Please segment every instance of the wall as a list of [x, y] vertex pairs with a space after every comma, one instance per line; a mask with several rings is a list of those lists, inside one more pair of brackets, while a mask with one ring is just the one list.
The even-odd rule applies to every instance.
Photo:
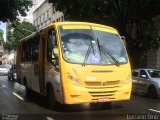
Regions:
[[150, 68], [160, 68], [160, 48], [157, 50], [151, 50], [148, 52], [147, 59], [147, 67]]
[[53, 22], [62, 21], [64, 21], [64, 16], [62, 12], [56, 11], [54, 5], [52, 3], [48, 3], [48, 2], [47, 0], [43, 2], [33, 13], [33, 23], [37, 30], [41, 29], [47, 25]]

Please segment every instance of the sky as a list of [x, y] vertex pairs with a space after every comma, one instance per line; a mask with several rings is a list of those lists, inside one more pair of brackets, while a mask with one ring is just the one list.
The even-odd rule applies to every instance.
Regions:
[[0, 22], [0, 29], [2, 29], [4, 33], [3, 36], [3, 37], [6, 42], [6, 24], [2, 22]]
[[[46, 0], [33, 0], [34, 5], [33, 5], [32, 9], [31, 7], [30, 9], [27, 13], [27, 15], [28, 16], [24, 17], [19, 16], [21, 22], [22, 21], [25, 19], [26, 19], [30, 22], [33, 23], [33, 14], [32, 14], [35, 9], [39, 6], [41, 5], [39, 4], [41, 4]], [[3, 35], [5, 42], [6, 40], [6, 23], [4, 23], [0, 21], [0, 29], [2, 29], [4, 33]]]

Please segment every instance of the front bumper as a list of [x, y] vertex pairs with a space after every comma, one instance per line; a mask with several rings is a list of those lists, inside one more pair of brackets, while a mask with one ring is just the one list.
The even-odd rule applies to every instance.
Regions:
[[64, 99], [63, 103], [66, 104], [71, 104], [88, 103], [94, 103], [98, 102], [99, 99], [106, 99], [110, 101], [104, 101], [107, 102], [111, 102], [115, 101], [128, 100], [130, 99], [131, 91], [131, 86], [133, 85], [129, 84], [125, 85], [124, 86], [108, 88], [103, 88], [97, 89], [93, 88], [95, 89], [87, 88], [83, 87], [74, 85], [67, 83], [66, 86], [68, 87], [64, 88]]

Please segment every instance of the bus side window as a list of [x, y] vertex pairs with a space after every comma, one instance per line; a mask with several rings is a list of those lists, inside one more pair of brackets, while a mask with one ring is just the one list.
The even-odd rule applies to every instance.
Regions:
[[50, 29], [48, 34], [47, 49], [47, 60], [51, 63], [52, 63], [56, 71], [59, 71], [58, 54], [58, 50], [57, 46], [56, 37], [54, 29]]
[[39, 35], [37, 35], [33, 38], [32, 51], [32, 60], [35, 62], [39, 61], [38, 60], [38, 53], [39, 47], [38, 49], [39, 43]]
[[47, 59], [50, 63], [52, 60], [52, 51], [55, 45], [55, 33], [53, 29], [51, 29], [48, 34], [47, 48]]

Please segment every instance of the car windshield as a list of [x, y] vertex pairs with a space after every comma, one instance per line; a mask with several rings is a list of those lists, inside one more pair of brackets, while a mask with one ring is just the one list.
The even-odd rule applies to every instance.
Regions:
[[[63, 56], [66, 61], [73, 63], [79, 63], [84, 64], [82, 63], [89, 64], [104, 64], [102, 65], [111, 64], [116, 64], [114, 58], [121, 64], [127, 63], [127, 58], [123, 43], [121, 42], [120, 37], [116, 34], [90, 29], [63, 29], [62, 26], [59, 29], [60, 33], [62, 50]], [[98, 45], [97, 43], [98, 40]], [[102, 51], [99, 50], [101, 49]]]
[[150, 77], [155, 78], [160, 78], [160, 71], [158, 70], [147, 70], [150, 76]]

